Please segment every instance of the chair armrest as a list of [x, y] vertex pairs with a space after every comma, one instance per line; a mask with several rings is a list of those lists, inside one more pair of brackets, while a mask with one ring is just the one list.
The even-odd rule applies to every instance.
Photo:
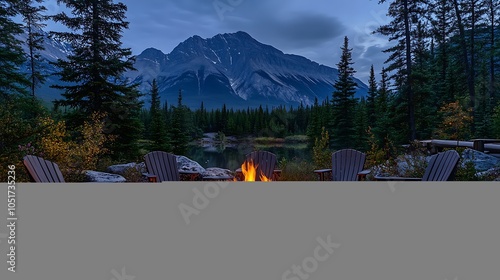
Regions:
[[373, 178], [377, 181], [422, 181], [422, 178], [418, 178], [400, 177], [392, 177], [378, 176], [378, 175]]
[[371, 170], [370, 169], [366, 169], [361, 171], [356, 175], [358, 176], [358, 180], [366, 180], [366, 176], [370, 173], [371, 173]]
[[325, 174], [331, 173], [332, 171], [331, 167], [330, 169], [324, 169], [314, 170], [313, 172], [317, 174], [318, 174], [320, 182], [321, 181], [325, 181], [326, 177], [325, 179]]
[[363, 170], [358, 173], [358, 175], [365, 175], [365, 176], [369, 174], [370, 172], [371, 174], [371, 170], [369, 169], [365, 169], [367, 170]]
[[152, 183], [158, 182], [158, 178], [157, 175], [147, 173], [143, 173], [143, 177], [144, 176], [146, 177], [148, 182], [154, 182]]
[[333, 170], [331, 169], [321, 169], [317, 170], [314, 170], [314, 173], [320, 174], [321, 173], [331, 172]]

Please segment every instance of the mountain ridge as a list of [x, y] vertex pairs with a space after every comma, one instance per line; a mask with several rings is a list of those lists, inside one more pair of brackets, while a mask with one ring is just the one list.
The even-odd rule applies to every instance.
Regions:
[[[127, 77], [141, 85], [141, 91], [146, 92], [153, 78], [157, 79], [162, 99], [176, 100], [178, 90], [182, 89], [184, 98], [190, 107], [199, 107], [204, 96], [209, 103], [203, 102], [206, 107], [218, 107], [222, 105], [221, 100], [227, 100], [226, 105], [233, 107], [254, 107], [267, 104], [272, 106], [287, 105], [312, 105], [315, 98], [322, 100], [332, 95], [334, 83], [338, 73], [336, 69], [323, 65], [298, 55], [286, 54], [270, 45], [260, 43], [247, 33], [242, 31], [234, 33], [217, 34], [211, 38], [204, 39], [197, 35], [192, 36], [182, 42], [167, 54], [154, 48], [148, 48], [136, 57], [136, 71], [127, 72]], [[367, 86], [359, 80], [355, 79], [358, 86], [356, 97], [365, 96], [367, 91]]]
[[[207, 109], [219, 108], [224, 104], [230, 108], [238, 108], [257, 107], [261, 105], [280, 106], [312, 105], [316, 97], [321, 101], [332, 96], [334, 82], [338, 73], [336, 69], [318, 63], [298, 55], [284, 53], [275, 47], [261, 43], [244, 31], [220, 34], [206, 39], [195, 34], [177, 45], [170, 53], [166, 54], [155, 48], [147, 48], [138, 55], [134, 64], [135, 70], [126, 72], [124, 76], [131, 82], [139, 84], [139, 89], [144, 95], [145, 107], [148, 103], [152, 80], [157, 79], [161, 101], [171, 103], [176, 102], [179, 90], [183, 91], [183, 103], [192, 109], [199, 108], [202, 102]], [[61, 98], [61, 92], [48, 86], [61, 83], [54, 74], [57, 70], [50, 62], [66, 58], [71, 52], [70, 44], [50, 38], [45, 32], [45, 49], [42, 53], [44, 73], [49, 75], [46, 83], [37, 90], [37, 96], [47, 101]], [[366, 96], [368, 86], [356, 79], [358, 86], [356, 97]], [[23, 41], [25, 34], [20, 36]]]

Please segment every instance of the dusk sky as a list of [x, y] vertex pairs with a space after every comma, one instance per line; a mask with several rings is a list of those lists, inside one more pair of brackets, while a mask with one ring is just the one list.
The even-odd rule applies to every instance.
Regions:
[[[128, 6], [127, 19], [130, 23], [129, 29], [123, 33], [123, 46], [132, 48], [134, 54], [139, 54], [148, 47], [154, 47], [168, 54], [181, 42], [194, 35], [209, 38], [221, 33], [231, 33], [243, 30], [262, 43], [271, 45], [287, 53], [301, 55], [324, 65], [335, 67], [339, 60], [344, 36], [348, 36], [353, 53], [354, 68], [357, 72], [355, 76], [367, 83], [369, 67], [373, 64], [378, 75], [387, 56], [381, 51], [387, 47], [388, 41], [384, 36], [371, 34], [380, 24], [386, 24], [389, 20], [386, 16], [388, 3], [379, 4], [377, 0], [220, 0], [121, 0]], [[53, 14], [62, 10], [55, 0], [51, 0], [44, 3], [49, 13]], [[48, 29], [61, 28], [49, 23]]]

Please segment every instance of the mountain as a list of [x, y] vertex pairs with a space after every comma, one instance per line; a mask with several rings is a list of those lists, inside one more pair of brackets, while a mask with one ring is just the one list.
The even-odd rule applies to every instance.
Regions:
[[[161, 99], [173, 105], [177, 103], [178, 91], [182, 89], [184, 104], [192, 108], [199, 108], [202, 101], [207, 109], [220, 108], [224, 102], [228, 107], [237, 108], [257, 107], [261, 105], [277, 106], [279, 105], [296, 106], [300, 104], [311, 105], [316, 97], [320, 101], [331, 97], [334, 83], [338, 73], [336, 69], [321, 65], [306, 58], [296, 55], [286, 54], [271, 46], [260, 43], [248, 34], [242, 31], [234, 33], [217, 35], [209, 39], [193, 36], [181, 43], [168, 54], [153, 48], [146, 49], [136, 57], [135, 71], [127, 71], [124, 76], [132, 82], [139, 83], [139, 89], [146, 94], [151, 91], [151, 82], [155, 77], [158, 83]], [[56, 75], [50, 75], [57, 70], [50, 62], [66, 58], [71, 51], [70, 45], [52, 38], [45, 33], [44, 50], [40, 53], [43, 59], [42, 70], [49, 75], [45, 84], [37, 90], [37, 96], [47, 101], [51, 101], [60, 98], [62, 92], [48, 86], [61, 83]], [[367, 86], [357, 79], [358, 86], [356, 97], [366, 96]], [[21, 34], [19, 40], [26, 42], [26, 34]], [[147, 106], [149, 96], [144, 97]]]
[[[53, 74], [58, 71], [55, 66], [50, 62], [55, 62], [59, 59], [65, 59], [71, 52], [71, 45], [68, 43], [60, 41], [50, 37], [48, 33], [38, 28], [35, 32], [43, 34], [44, 39], [43, 50], [39, 51], [41, 58], [39, 69], [46, 77], [45, 83], [36, 89], [36, 96], [44, 100], [49, 102], [53, 100], [61, 98], [61, 90], [50, 88], [51, 85], [62, 83], [57, 75]], [[15, 37], [22, 42], [26, 42], [28, 41], [28, 37], [27, 33], [22, 33]], [[24, 65], [21, 67], [21, 71], [28, 73], [30, 68], [29, 61], [26, 61]], [[27, 43], [22, 46], [25, 53], [29, 54], [29, 48]]]
[[[192, 108], [199, 108], [203, 100], [205, 108], [220, 108], [223, 103], [230, 107], [237, 108], [255, 107], [261, 105], [275, 106], [280, 105], [311, 105], [316, 97], [321, 101], [327, 97], [331, 99], [334, 83], [338, 74], [337, 70], [317, 63], [301, 56], [286, 54], [271, 46], [260, 43], [248, 34], [240, 31], [236, 33], [220, 34], [208, 39], [204, 39], [198, 36], [194, 36], [181, 43], [167, 55], [154, 48], [147, 49], [137, 56], [135, 67], [138, 70], [125, 73], [128, 78], [140, 84], [141, 92], [149, 92], [151, 81], [156, 77], [162, 99], [167, 100], [171, 105], [176, 103], [179, 89], [183, 90], [183, 103]], [[358, 85], [356, 97], [366, 96], [367, 86], [360, 81], [356, 80]]]

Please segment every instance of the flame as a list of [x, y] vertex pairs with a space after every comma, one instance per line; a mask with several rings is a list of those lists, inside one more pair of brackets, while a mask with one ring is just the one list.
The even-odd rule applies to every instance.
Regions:
[[[250, 161], [245, 161], [241, 167], [242, 173], [243, 173], [244, 181], [256, 181], [258, 164], [254, 164], [252, 160], [248, 160]], [[259, 177], [261, 182], [262, 181], [268, 182], [272, 180], [268, 178], [261, 172], [261, 173]]]

